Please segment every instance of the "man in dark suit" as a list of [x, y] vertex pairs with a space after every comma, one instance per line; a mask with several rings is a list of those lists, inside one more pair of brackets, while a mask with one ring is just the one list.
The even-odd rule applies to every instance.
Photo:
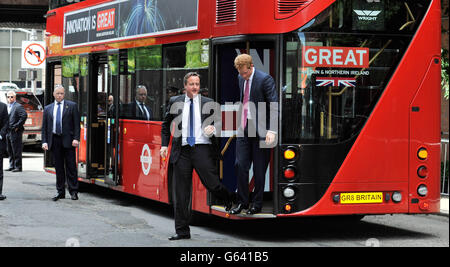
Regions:
[[13, 91], [8, 91], [7, 96], [9, 104], [8, 103], [9, 125], [9, 130], [7, 136], [7, 149], [9, 156], [9, 167], [6, 171], [18, 172], [22, 172], [22, 148], [23, 150], [22, 137], [25, 123], [27, 118], [27, 114], [23, 106], [16, 102], [16, 93]]
[[151, 120], [153, 116], [152, 111], [152, 110], [149, 106], [145, 104], [145, 101], [147, 97], [147, 88], [143, 85], [138, 85], [136, 89], [136, 92], [135, 101], [134, 101], [130, 103], [129, 102], [130, 118], [141, 120]]
[[169, 105], [167, 109], [161, 131], [162, 143], [160, 154], [163, 159], [167, 158], [169, 141], [170, 141], [172, 123], [175, 122], [175, 128], [170, 156], [170, 163], [174, 163], [173, 179], [174, 177], [174, 189], [173, 193], [175, 218], [175, 226], [176, 234], [168, 240], [190, 239], [190, 230], [189, 225], [190, 211], [189, 204], [191, 200], [192, 180], [193, 168], [197, 172], [203, 185], [216, 197], [224, 201], [226, 210], [230, 210], [233, 196], [220, 181], [217, 168], [218, 150], [218, 143], [216, 139], [212, 137], [216, 129], [209, 121], [213, 115], [220, 116], [220, 114], [215, 114], [213, 109], [209, 109], [214, 102], [209, 98], [203, 97], [199, 94], [200, 88], [200, 75], [194, 72], [190, 72], [184, 76], [184, 86], [186, 90], [186, 94], [172, 97], [169, 102]]
[[6, 198], [7, 197], [2, 194], [3, 184], [3, 158], [6, 153], [6, 135], [8, 130], [9, 124], [9, 120], [8, 116], [7, 105], [2, 102], [0, 102], [0, 201], [6, 199]]
[[78, 147], [80, 139], [80, 115], [78, 109], [77, 104], [71, 101], [64, 100], [65, 90], [63, 86], [59, 85], [55, 87], [54, 94], [55, 102], [44, 107], [42, 131], [42, 149], [51, 151], [54, 159], [56, 174], [56, 183], [57, 193], [52, 199], [55, 201], [65, 197], [65, 181], [67, 181], [69, 191], [72, 200], [78, 200], [78, 182], [76, 160], [76, 147]]
[[[247, 214], [251, 215], [261, 212], [263, 201], [263, 197], [265, 181], [265, 175], [270, 159], [271, 148], [276, 145], [276, 138], [278, 126], [278, 98], [273, 78], [269, 75], [259, 70], [255, 69], [250, 55], [242, 54], [235, 58], [235, 66], [239, 73], [239, 85], [242, 105], [240, 121], [236, 146], [236, 160], [235, 164], [237, 173], [238, 197], [238, 205], [230, 211], [231, 214], [238, 214], [244, 209], [248, 209]], [[255, 186], [252, 201], [253, 205], [249, 209], [249, 170], [252, 163], [253, 163], [254, 182]], [[261, 107], [265, 107], [265, 110], [260, 110]]]

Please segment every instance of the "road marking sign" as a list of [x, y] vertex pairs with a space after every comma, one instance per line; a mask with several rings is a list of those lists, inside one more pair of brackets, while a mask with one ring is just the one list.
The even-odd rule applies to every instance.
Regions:
[[22, 44], [22, 68], [45, 68], [46, 51], [44, 42], [32, 41], [23, 41]]

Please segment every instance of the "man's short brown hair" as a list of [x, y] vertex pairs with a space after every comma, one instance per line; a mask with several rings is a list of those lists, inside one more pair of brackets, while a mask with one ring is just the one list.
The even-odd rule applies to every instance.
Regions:
[[198, 77], [200, 80], [200, 75], [196, 72], [190, 72], [186, 74], [183, 79], [184, 85], [186, 85], [188, 81], [189, 78], [193, 76]]
[[247, 66], [249, 69], [253, 63], [252, 61], [252, 57], [250, 55], [246, 54], [242, 54], [240, 55], [239, 55], [235, 58], [234, 63], [235, 68], [238, 69], [242, 68], [243, 66]]

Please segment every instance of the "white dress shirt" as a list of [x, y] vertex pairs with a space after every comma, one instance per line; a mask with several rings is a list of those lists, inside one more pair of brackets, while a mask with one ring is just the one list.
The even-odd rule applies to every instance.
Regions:
[[[55, 102], [53, 112], [53, 133], [57, 134], [56, 133], [56, 122], [58, 106], [58, 102], [56, 100]], [[61, 105], [60, 111], [61, 119], [61, 126], [62, 128], [62, 124], [63, 116], [62, 118], [64, 107], [64, 100], [62, 100], [60, 105]]]
[[[136, 100], [137, 106], [138, 106], [142, 113], [143, 114], [145, 114], [146, 119], [149, 120], [150, 120], [150, 116], [148, 111], [144, 103], [142, 103]], [[143, 108], [145, 110], [142, 110], [142, 106]], [[141, 105], [144, 104], [143, 106]], [[137, 114], [136, 115], [137, 117]]]
[[7, 104], [8, 115], [9, 114], [10, 114], [12, 108], [16, 102], [11, 103]]
[[[196, 95], [193, 99], [194, 113], [194, 124], [195, 140], [195, 144], [211, 144], [210, 140], [203, 132], [202, 127], [200, 105], [200, 96]], [[186, 94], [185, 98], [182, 117], [182, 146], [188, 145], [187, 139], [189, 132], [189, 127], [190, 105], [190, 99]]]

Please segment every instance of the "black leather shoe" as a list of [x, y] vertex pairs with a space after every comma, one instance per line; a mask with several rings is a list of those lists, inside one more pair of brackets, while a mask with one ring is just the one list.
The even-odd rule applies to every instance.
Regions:
[[253, 207], [249, 209], [246, 214], [249, 215], [251, 215], [256, 214], [261, 212], [261, 208], [259, 208]]
[[58, 201], [60, 199], [64, 199], [65, 197], [66, 196], [62, 194], [58, 194], [56, 195], [51, 199], [54, 201]]
[[9, 169], [5, 169], [5, 171], [11, 171], [15, 168], [7, 168]]
[[71, 194], [71, 199], [74, 200], [78, 200], [78, 196], [76, 192]]
[[233, 203], [232, 201], [226, 201], [224, 205], [225, 209], [226, 212], [227, 210], [227, 212], [231, 210]]
[[0, 201], [3, 200], [7, 199], [6, 198], [6, 196], [0, 194]]
[[237, 214], [242, 213], [240, 212], [244, 209], [246, 209], [249, 208], [243, 205], [245, 204], [238, 204], [236, 207], [230, 210], [230, 214]]
[[183, 239], [189, 239], [191, 238], [190, 234], [184, 235], [175, 234], [175, 235], [168, 238], [171, 242], [172, 241]]
[[13, 169], [12, 172], [22, 172], [22, 169], [16, 168], [17, 169]]

